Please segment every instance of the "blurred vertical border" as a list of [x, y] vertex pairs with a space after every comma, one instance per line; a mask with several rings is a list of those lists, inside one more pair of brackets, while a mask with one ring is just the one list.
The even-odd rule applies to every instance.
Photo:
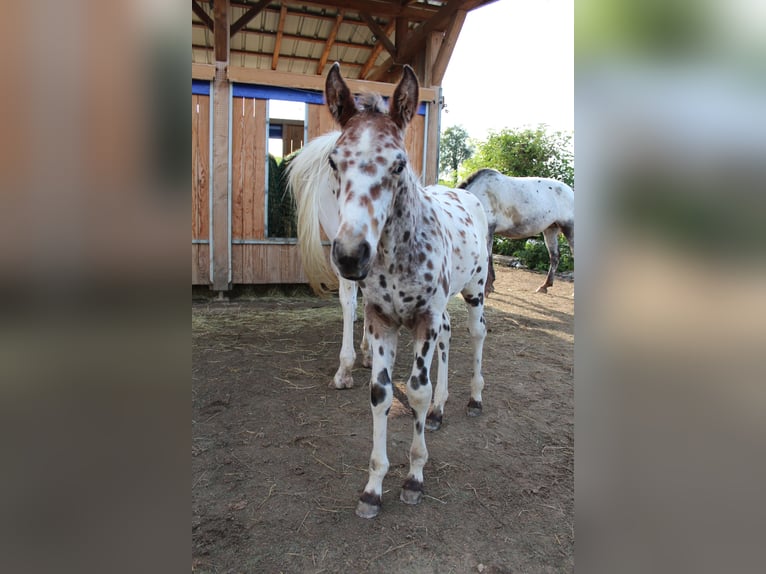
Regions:
[[0, 21], [2, 88], [0, 92], [0, 400], [0, 448], [4, 458], [0, 481], [0, 572], [166, 572], [188, 567], [190, 352], [188, 322], [189, 121], [188, 116], [191, 29], [188, 2], [43, 1], [6, 3]]
[[766, 4], [755, 0], [618, 2], [611, 0], [577, 0], [575, 46], [577, 202], [578, 233], [576, 351], [576, 568], [589, 573], [751, 572], [760, 570], [766, 499], [762, 493], [766, 478], [766, 387], [761, 358], [766, 347], [764, 217], [766, 202]]

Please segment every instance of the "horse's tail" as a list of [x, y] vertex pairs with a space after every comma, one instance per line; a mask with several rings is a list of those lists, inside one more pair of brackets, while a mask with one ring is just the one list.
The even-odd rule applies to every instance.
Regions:
[[328, 264], [324, 249], [321, 244], [320, 225], [321, 196], [323, 191], [331, 190], [333, 176], [328, 159], [329, 155], [334, 148], [340, 132], [330, 132], [307, 143], [291, 161], [287, 172], [288, 184], [296, 200], [297, 207], [298, 241], [303, 267], [312, 289], [320, 295], [338, 287], [338, 278]]

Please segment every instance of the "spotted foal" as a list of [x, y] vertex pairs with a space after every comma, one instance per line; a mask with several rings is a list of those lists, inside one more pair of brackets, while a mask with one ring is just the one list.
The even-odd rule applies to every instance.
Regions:
[[[424, 433], [426, 427], [439, 428], [448, 394], [447, 377], [451, 323], [446, 306], [450, 298], [460, 292], [468, 305], [469, 329], [473, 344], [473, 370], [468, 415], [478, 415], [482, 408], [482, 352], [486, 329], [483, 314], [483, 291], [487, 273], [487, 222], [481, 203], [470, 193], [438, 186], [423, 189], [409, 165], [404, 142], [404, 133], [418, 106], [418, 81], [412, 69], [406, 65], [387, 112], [380, 97], [366, 97], [358, 105], [340, 74], [337, 62], [328, 73], [325, 90], [327, 105], [342, 131], [328, 160], [336, 178], [334, 187], [340, 214], [340, 224], [332, 242], [331, 259], [343, 278], [358, 282], [364, 294], [367, 335], [372, 353], [370, 398], [373, 421], [373, 447], [369, 465], [369, 477], [356, 509], [357, 516], [375, 518], [382, 506], [382, 481], [389, 467], [386, 449], [387, 418], [393, 399], [392, 377], [400, 325], [412, 331], [414, 346], [414, 359], [406, 390], [414, 416], [409, 472], [399, 498], [407, 504], [417, 504], [422, 500], [424, 466], [428, 457]], [[432, 385], [429, 371], [435, 352], [438, 358], [437, 385], [431, 412]]]

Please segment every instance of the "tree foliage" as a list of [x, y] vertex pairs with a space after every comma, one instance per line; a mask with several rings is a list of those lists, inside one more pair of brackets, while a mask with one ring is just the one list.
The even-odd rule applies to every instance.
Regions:
[[499, 132], [490, 132], [487, 140], [477, 145], [476, 154], [462, 163], [461, 176], [466, 177], [480, 168], [493, 168], [508, 176], [525, 177], [544, 177], [556, 179], [574, 187], [574, 160], [572, 148], [572, 134], [561, 132], [548, 133], [543, 125], [536, 128], [512, 129], [506, 128]]
[[461, 126], [451, 126], [445, 130], [440, 139], [439, 152], [439, 173], [454, 187], [457, 183], [459, 166], [473, 154], [473, 147], [469, 144], [467, 131]]

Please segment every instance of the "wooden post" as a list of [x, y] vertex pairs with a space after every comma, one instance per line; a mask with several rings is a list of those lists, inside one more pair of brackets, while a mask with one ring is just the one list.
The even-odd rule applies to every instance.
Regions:
[[231, 265], [230, 256], [230, 238], [229, 181], [230, 177], [229, 148], [230, 85], [226, 75], [229, 62], [229, 0], [215, 0], [214, 8], [215, 74], [213, 82], [213, 163], [212, 220], [213, 226], [211, 235], [212, 246], [213, 290], [224, 291], [229, 290]]
[[[424, 185], [430, 185], [437, 183], [438, 177], [438, 154], [439, 150], [441, 102], [440, 103], [441, 90], [436, 86], [438, 91], [434, 102], [428, 103], [427, 122], [425, 128], [426, 148]], [[442, 43], [443, 34], [439, 32], [431, 32], [426, 43], [423, 80], [427, 87], [434, 87], [433, 66]]]

